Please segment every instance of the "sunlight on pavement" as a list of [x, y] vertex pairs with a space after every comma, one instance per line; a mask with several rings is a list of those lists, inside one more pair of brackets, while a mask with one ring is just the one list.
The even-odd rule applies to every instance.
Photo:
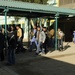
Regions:
[[[70, 47], [64, 51], [61, 51], [61, 52], [57, 50], [55, 50], [55, 51], [51, 53], [49, 52], [45, 55], [46, 54], [41, 54], [41, 56], [49, 58], [56, 60], [57, 60], [71, 64], [75, 65], [75, 44], [71, 42], [71, 43], [68, 44], [72, 47]], [[63, 44], [66, 45], [66, 43]]]

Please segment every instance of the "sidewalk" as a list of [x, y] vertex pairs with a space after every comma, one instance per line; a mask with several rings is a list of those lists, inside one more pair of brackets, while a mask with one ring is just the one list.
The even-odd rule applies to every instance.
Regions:
[[5, 66], [6, 67], [1, 67], [0, 70], [0, 75], [20, 75], [18, 74], [9, 68]]
[[71, 55], [75, 55], [75, 44], [71, 42], [70, 44], [69, 42], [67, 46], [67, 43], [64, 43], [64, 46], [66, 46], [66, 50], [61, 51], [57, 50], [53, 51], [54, 52], [49, 52], [45, 55], [41, 55], [43, 56], [51, 58], [55, 58], [67, 56]]
[[[17, 73], [16, 66], [18, 70], [18, 68], [26, 68], [27, 64], [29, 66], [30, 61], [31, 62], [38, 61], [38, 59], [41, 59], [41, 62], [43, 57], [52, 58], [57, 58], [64, 57], [68, 56], [75, 55], [75, 44], [71, 43], [67, 44], [70, 46], [65, 50], [64, 51], [60, 51], [56, 50], [52, 52], [48, 52], [45, 56], [45, 53], [43, 56], [43, 54], [39, 56], [35, 56], [35, 52], [29, 52], [18, 54], [16, 54], [16, 63], [18, 63], [14, 66], [8, 67], [10, 66], [1, 66], [0, 69], [0, 75], [17, 75], [21, 75], [21, 71], [20, 74]], [[25, 65], [25, 67], [21, 67], [22, 64], [22, 66]], [[66, 44], [67, 43], [64, 43], [64, 47]], [[41, 75], [39, 74], [37, 72], [37, 74], [36, 75], [38, 74], [38, 75]], [[28, 73], [28, 69], [26, 72]], [[25, 73], [24, 75], [26, 75]], [[32, 75], [34, 75], [33, 73]], [[28, 74], [27, 73], [27, 75], [28, 75]], [[29, 73], [29, 75], [30, 75], [30, 74]]]

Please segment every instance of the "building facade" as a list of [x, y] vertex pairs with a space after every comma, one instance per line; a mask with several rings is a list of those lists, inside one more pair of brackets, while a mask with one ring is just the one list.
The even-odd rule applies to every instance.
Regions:
[[75, 9], [75, 0], [58, 0], [58, 3], [60, 7], [71, 8], [71, 9]]
[[[59, 20], [58, 27], [62, 28], [63, 32], [64, 30], [65, 36], [65, 41], [68, 42], [69, 40], [69, 42], [73, 41], [73, 31], [75, 31], [75, 15], [68, 15], [68, 17], [66, 18], [61, 18], [63, 19]], [[58, 6], [64, 8], [66, 8], [75, 9], [75, 0], [58, 0]], [[69, 36], [69, 37], [68, 38], [68, 36]]]

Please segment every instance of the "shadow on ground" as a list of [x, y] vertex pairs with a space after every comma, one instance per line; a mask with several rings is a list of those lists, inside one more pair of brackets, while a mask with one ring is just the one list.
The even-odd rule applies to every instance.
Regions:
[[65, 51], [67, 49], [72, 46], [69, 45], [65, 45], [64, 48]]
[[69, 45], [69, 41], [64, 47], [64, 50], [68, 49], [68, 48], [72, 46]]
[[44, 57], [40, 56], [35, 56], [33, 51], [33, 53], [31, 52], [32, 53], [18, 54], [16, 60], [17, 58], [17, 61], [15, 65], [13, 66], [9, 66], [9, 68], [13, 70], [19, 74], [20, 75], [75, 75], [75, 65], [70, 64], [65, 62], [60, 61], [49, 58]]

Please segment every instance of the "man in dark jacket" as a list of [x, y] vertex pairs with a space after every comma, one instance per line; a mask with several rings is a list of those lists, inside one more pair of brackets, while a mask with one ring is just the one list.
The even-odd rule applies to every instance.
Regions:
[[0, 29], [0, 60], [3, 61], [4, 59], [4, 51], [3, 53], [4, 45], [4, 40], [5, 40], [4, 36], [1, 31]]
[[8, 61], [7, 65], [10, 65], [15, 64], [15, 55], [16, 43], [16, 36], [14, 28], [14, 26], [11, 26], [11, 32], [8, 33], [9, 37], [8, 44], [9, 45], [8, 48]]

